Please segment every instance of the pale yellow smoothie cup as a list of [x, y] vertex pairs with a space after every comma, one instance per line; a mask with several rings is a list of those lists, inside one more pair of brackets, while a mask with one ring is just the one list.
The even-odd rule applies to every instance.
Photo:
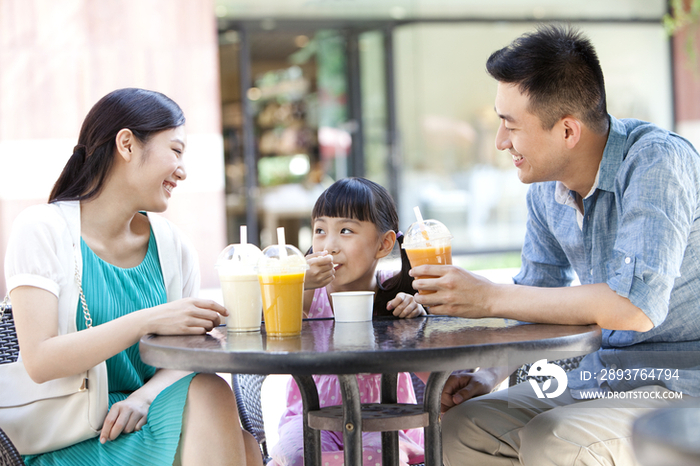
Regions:
[[257, 273], [257, 264], [262, 256], [261, 250], [251, 243], [244, 244], [233, 244], [226, 247], [219, 255], [216, 266], [219, 274], [224, 303], [229, 315], [227, 319], [227, 330], [233, 332], [260, 332], [262, 317], [262, 298]]

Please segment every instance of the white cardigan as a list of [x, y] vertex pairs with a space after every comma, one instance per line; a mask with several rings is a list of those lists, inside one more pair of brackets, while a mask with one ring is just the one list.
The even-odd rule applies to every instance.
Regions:
[[[24, 210], [14, 222], [5, 258], [5, 278], [8, 292], [19, 286], [32, 286], [47, 290], [58, 297], [58, 335], [77, 331], [76, 320], [79, 292], [75, 277], [76, 262], [82, 277], [82, 258], [80, 244], [80, 204], [76, 201], [64, 201], [50, 204], [37, 205]], [[149, 213], [148, 217], [155, 236], [168, 302], [184, 297], [197, 296], [200, 284], [199, 266], [196, 251], [178, 229], [163, 217]], [[62, 386], [63, 379], [56, 379], [40, 384], [34, 383], [29, 377], [21, 360], [21, 349], [17, 363], [1, 365], [0, 390], [4, 399], [0, 406], [14, 406], [51, 395], [66, 389]], [[14, 376], [9, 378], [10, 370]]]

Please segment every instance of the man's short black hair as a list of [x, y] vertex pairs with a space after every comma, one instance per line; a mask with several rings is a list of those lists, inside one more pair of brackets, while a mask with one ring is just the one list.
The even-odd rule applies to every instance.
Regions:
[[606, 133], [609, 125], [603, 74], [594, 48], [590, 41], [577, 30], [569, 26], [559, 25], [541, 25], [535, 32], [524, 34], [505, 47], [493, 53], [489, 58], [486, 65], [488, 73], [500, 82], [517, 85], [520, 91], [529, 97], [529, 111], [539, 117], [545, 129], [551, 129], [561, 118], [570, 115], [580, 119], [588, 128], [597, 133]]

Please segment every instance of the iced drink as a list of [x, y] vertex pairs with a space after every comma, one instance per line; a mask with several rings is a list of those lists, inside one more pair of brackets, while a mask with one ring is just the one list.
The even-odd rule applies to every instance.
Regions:
[[277, 244], [264, 248], [263, 257], [258, 264], [258, 273], [259, 287], [262, 295], [263, 311], [266, 331], [268, 335], [275, 337], [291, 336], [300, 334], [303, 314], [303, 298], [305, 273], [308, 266], [302, 253], [296, 248], [286, 244], [284, 254], [280, 255], [280, 248]]
[[412, 267], [416, 267], [420, 265], [428, 265], [426, 264], [439, 265], [452, 264], [451, 248], [451, 244], [445, 244], [440, 246], [420, 248], [410, 249], [406, 249], [407, 254]]
[[[437, 220], [426, 220], [422, 222], [416, 222], [410, 226], [407, 232], [402, 246], [405, 250], [409, 259], [412, 268], [422, 265], [448, 265], [452, 264], [452, 257], [451, 242], [452, 236], [446, 226]], [[418, 293], [423, 294], [427, 294], [434, 293], [434, 291], [427, 291], [423, 290]], [[431, 276], [415, 277], [418, 278], [435, 278]]]
[[254, 244], [238, 244], [229, 246], [222, 251], [217, 262], [217, 266], [223, 295], [224, 305], [229, 313], [227, 321], [227, 330], [234, 332], [247, 332], [260, 331], [262, 316], [262, 298], [257, 273], [257, 264], [263, 254]]

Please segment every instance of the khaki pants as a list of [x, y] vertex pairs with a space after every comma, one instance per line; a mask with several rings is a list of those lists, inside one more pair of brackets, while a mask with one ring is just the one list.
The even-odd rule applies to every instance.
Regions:
[[559, 397], [550, 399], [538, 399], [530, 383], [523, 383], [514, 387], [470, 400], [451, 409], [443, 416], [442, 425], [444, 465], [449, 466], [526, 465], [530, 466], [609, 465], [621, 466], [636, 465], [631, 446], [632, 423], [638, 417], [652, 410], [670, 404], [672, 400], [660, 398], [670, 390], [657, 386], [642, 387], [631, 392], [651, 392], [636, 394], [641, 399], [617, 398], [583, 401], [572, 399], [568, 389]]

